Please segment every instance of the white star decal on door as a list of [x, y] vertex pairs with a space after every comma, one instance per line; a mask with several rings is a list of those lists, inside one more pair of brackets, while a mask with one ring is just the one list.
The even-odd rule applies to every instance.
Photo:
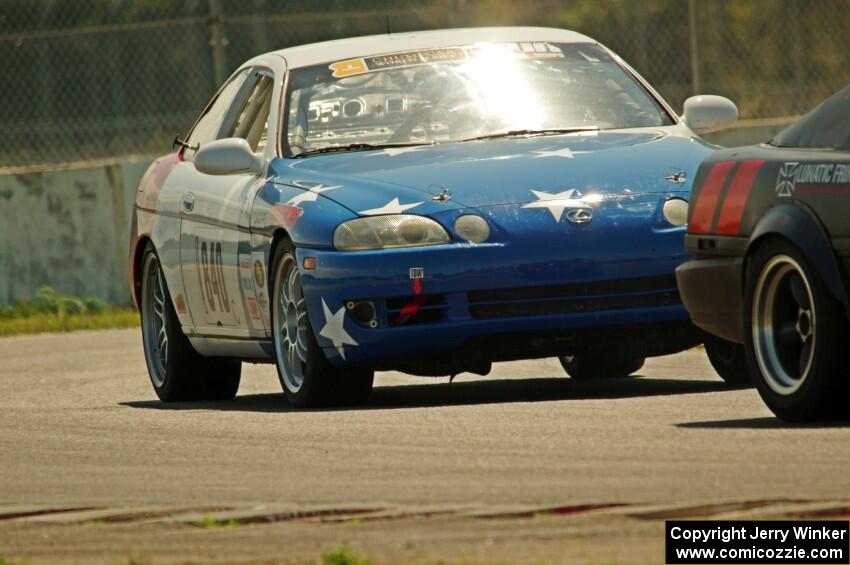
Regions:
[[297, 206], [305, 202], [312, 202], [317, 200], [319, 194], [335, 189], [341, 188], [341, 185], [329, 186], [320, 183], [314, 186], [305, 189], [303, 193], [297, 195], [288, 201], [287, 204], [291, 206]]
[[422, 204], [424, 202], [417, 202], [409, 204], [400, 204], [399, 198], [395, 198], [382, 207], [361, 211], [360, 214], [365, 215], [399, 214]]
[[573, 153], [570, 149], [565, 147], [560, 149], [552, 150], [537, 150], [532, 152], [536, 155], [532, 158], [559, 157], [573, 159]]
[[319, 335], [331, 341], [341, 357], [345, 361], [344, 345], [350, 345], [356, 346], [359, 344], [344, 330], [345, 308], [343, 305], [336, 313], [332, 313], [330, 309], [322, 297], [322, 304], [326, 323], [320, 331]]
[[549, 210], [556, 222], [559, 222], [565, 208], [589, 208], [588, 203], [580, 199], [581, 193], [576, 189], [569, 189], [562, 192], [555, 194], [534, 190], [530, 191], [538, 198], [538, 201], [528, 203], [522, 206], [522, 208], [545, 208]]

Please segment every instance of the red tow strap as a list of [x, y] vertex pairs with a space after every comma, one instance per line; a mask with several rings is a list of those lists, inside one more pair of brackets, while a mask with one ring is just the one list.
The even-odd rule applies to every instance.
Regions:
[[421, 279], [413, 279], [413, 291], [416, 295], [411, 301], [404, 305], [397, 317], [390, 322], [392, 326], [400, 325], [406, 322], [417, 314], [421, 306], [427, 301], [427, 297], [422, 294], [422, 286]]

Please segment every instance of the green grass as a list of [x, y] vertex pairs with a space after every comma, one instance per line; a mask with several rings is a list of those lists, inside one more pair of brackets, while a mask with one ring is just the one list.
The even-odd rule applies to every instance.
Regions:
[[144, 557], [131, 556], [125, 559], [116, 562], [116, 565], [150, 565], [153, 563], [151, 559]]
[[205, 514], [196, 524], [200, 527], [208, 529], [219, 528], [235, 528], [239, 526], [238, 520], [233, 519], [225, 520], [221, 520]]
[[322, 565], [371, 565], [371, 561], [362, 555], [350, 548], [346, 547], [341, 547], [328, 551], [322, 555]]
[[139, 327], [139, 315], [135, 309], [110, 309], [96, 314], [72, 314], [68, 315], [46, 314], [40, 314], [24, 318], [0, 318], [0, 336], [8, 336], [49, 332], [66, 332], [78, 330], [85, 330]]
[[33, 298], [22, 298], [14, 305], [0, 307], [0, 336], [83, 330], [135, 327], [139, 326], [139, 316], [135, 309], [113, 307], [94, 297], [84, 299], [58, 293], [50, 287], [40, 287]]

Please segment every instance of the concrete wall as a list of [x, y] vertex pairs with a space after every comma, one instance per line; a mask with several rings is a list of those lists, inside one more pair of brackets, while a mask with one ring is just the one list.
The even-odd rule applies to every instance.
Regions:
[[[0, 175], [0, 305], [10, 304], [23, 296], [32, 296], [40, 285], [49, 285], [61, 292], [82, 296], [96, 296], [115, 304], [129, 304], [131, 300], [127, 275], [127, 255], [130, 213], [138, 183], [152, 158], [138, 157], [49, 171], [21, 171]], [[745, 145], [767, 141], [790, 120], [785, 119], [746, 123], [704, 136], [711, 142], [727, 146]]]
[[61, 170], [0, 174], [0, 305], [13, 303], [21, 296], [32, 296], [40, 285], [49, 285], [61, 292], [81, 296], [96, 296], [115, 304], [129, 304], [131, 300], [126, 266], [129, 230], [130, 211], [139, 180], [152, 158], [128, 158], [123, 160]]

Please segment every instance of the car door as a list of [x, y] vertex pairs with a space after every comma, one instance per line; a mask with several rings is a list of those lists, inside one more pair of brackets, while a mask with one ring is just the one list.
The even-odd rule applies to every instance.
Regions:
[[162, 186], [157, 198], [157, 230], [160, 234], [158, 252], [178, 317], [183, 328], [188, 331], [193, 327], [191, 313], [187, 307], [181, 265], [180, 240], [183, 200], [189, 181], [188, 177], [195, 169], [191, 161], [194, 152], [187, 147], [196, 148], [215, 139], [225, 118], [251, 71], [247, 69], [236, 73], [221, 87], [204, 109], [190, 131], [186, 144], [178, 153], [178, 160], [162, 182]]
[[[201, 173], [192, 164], [195, 152], [203, 146], [204, 140], [195, 140], [190, 136], [184, 167], [174, 177], [174, 182], [182, 187], [180, 250], [183, 282], [195, 335], [241, 337], [263, 335], [263, 327], [258, 315], [253, 285], [244, 284], [254, 276], [251, 259], [249, 224], [250, 202], [265, 180], [262, 176], [253, 174], [213, 175]], [[214, 139], [237, 137], [245, 139], [256, 153], [264, 152], [274, 81], [270, 71], [251, 69], [224, 115]]]

